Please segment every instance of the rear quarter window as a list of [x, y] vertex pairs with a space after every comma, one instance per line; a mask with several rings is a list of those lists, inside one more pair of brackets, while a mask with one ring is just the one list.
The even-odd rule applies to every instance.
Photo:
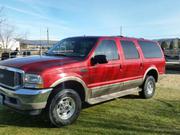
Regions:
[[148, 41], [138, 41], [139, 44], [141, 49], [142, 49], [143, 54], [145, 58], [162, 58], [162, 53], [160, 47], [157, 43]]

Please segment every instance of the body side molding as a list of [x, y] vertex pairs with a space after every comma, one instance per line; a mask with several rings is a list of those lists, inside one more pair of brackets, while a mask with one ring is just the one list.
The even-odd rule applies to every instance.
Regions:
[[98, 97], [88, 99], [88, 103], [91, 104], [95, 104], [106, 101], [117, 98], [127, 95], [135, 93], [140, 91], [140, 89], [138, 88], [131, 88], [133, 89], [129, 89], [121, 91], [114, 93], [109, 94]]

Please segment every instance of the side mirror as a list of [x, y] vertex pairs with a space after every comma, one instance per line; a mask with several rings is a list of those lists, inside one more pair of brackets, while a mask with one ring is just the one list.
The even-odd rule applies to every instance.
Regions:
[[94, 56], [91, 60], [92, 65], [101, 64], [108, 63], [106, 56], [107, 55], [98, 55]]

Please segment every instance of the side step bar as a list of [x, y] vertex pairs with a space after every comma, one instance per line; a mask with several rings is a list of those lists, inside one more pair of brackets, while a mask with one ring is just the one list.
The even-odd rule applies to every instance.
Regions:
[[128, 95], [141, 91], [141, 89], [139, 88], [134, 88], [132, 89], [124, 90], [122, 91], [110, 94], [101, 96], [99, 97], [94, 98], [90, 98], [88, 101], [89, 104], [95, 104], [106, 101], [116, 98]]

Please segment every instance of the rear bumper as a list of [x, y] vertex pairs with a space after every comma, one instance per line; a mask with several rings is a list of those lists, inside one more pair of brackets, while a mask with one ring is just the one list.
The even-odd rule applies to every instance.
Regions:
[[37, 90], [27, 89], [18, 89], [14, 91], [10, 90], [0, 86], [0, 95], [4, 96], [3, 97], [3, 105], [7, 106], [18, 111], [25, 111], [23, 112], [29, 111], [31, 115], [36, 115], [40, 113], [42, 109], [44, 109], [46, 106], [48, 98], [52, 90], [52, 88], [46, 89]]

